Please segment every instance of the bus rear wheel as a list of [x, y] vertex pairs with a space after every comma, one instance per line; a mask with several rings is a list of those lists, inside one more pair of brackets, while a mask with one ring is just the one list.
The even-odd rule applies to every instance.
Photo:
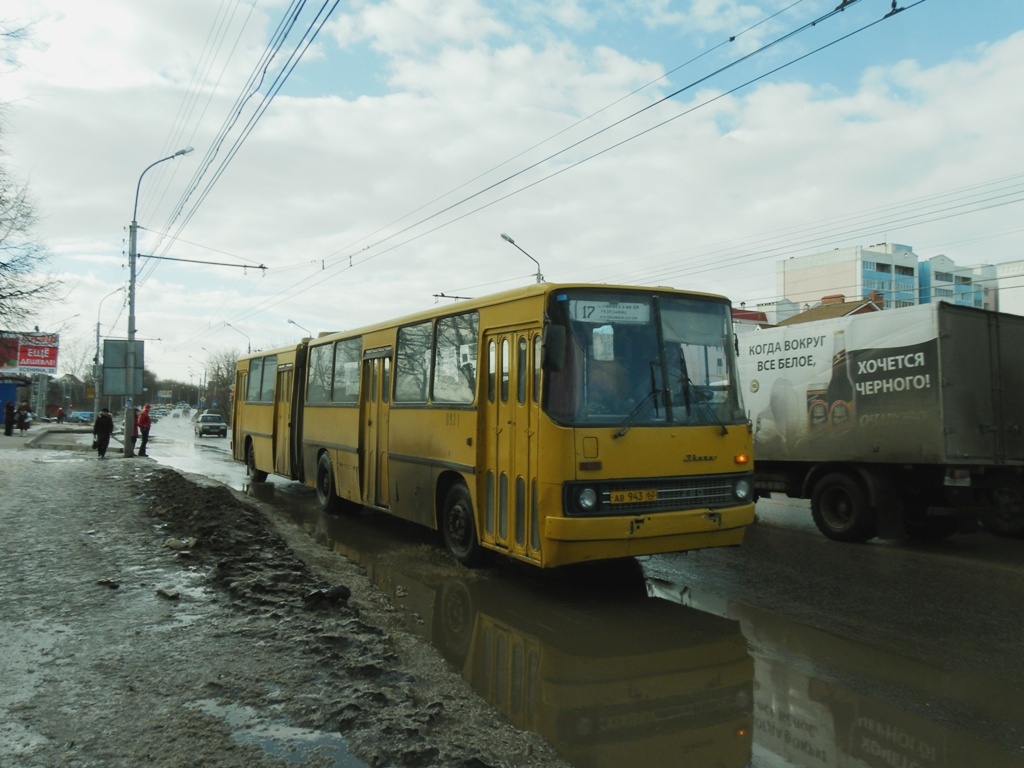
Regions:
[[268, 475], [266, 471], [259, 471], [256, 467], [254, 446], [250, 443], [247, 448], [246, 455], [246, 460], [247, 474], [252, 478], [254, 482], [266, 482]]
[[817, 527], [825, 536], [835, 541], [848, 542], [864, 542], [876, 536], [876, 520], [868, 501], [867, 495], [861, 484], [851, 477], [842, 473], [831, 473], [822, 478], [816, 485], [812, 497], [812, 516]]
[[332, 463], [329, 455], [325, 453], [319, 457], [316, 474], [316, 493], [319, 504], [323, 511], [329, 513], [338, 513], [341, 509], [341, 501], [335, 492], [335, 487]]
[[482, 561], [483, 551], [477, 538], [474, 512], [468, 488], [462, 483], [457, 483], [448, 490], [445, 499], [441, 522], [444, 541], [447, 549], [458, 562], [467, 567], [476, 566]]

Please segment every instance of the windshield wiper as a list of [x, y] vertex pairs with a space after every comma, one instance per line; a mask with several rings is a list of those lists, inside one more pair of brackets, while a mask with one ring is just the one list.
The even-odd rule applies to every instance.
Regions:
[[708, 402], [712, 395], [698, 389], [689, 376], [684, 355], [680, 350], [680, 374], [683, 397], [688, 417], [691, 415], [691, 405], [694, 400], [700, 406], [699, 410], [703, 411], [705, 416], [714, 420], [722, 428], [722, 435], [726, 435], [728, 430], [716, 411]]
[[632, 410], [624, 420], [619, 430], [613, 435], [613, 439], [617, 439], [625, 435], [631, 427], [633, 422], [639, 414], [641, 410], [647, 403], [653, 399], [654, 403], [655, 416], [658, 417], [658, 410], [657, 397], [661, 392], [656, 385], [655, 368], [657, 361], [650, 362], [651, 386], [651, 390], [645, 396]]

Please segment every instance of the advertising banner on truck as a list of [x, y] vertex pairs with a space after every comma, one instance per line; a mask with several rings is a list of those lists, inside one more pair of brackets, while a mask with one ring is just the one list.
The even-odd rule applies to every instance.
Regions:
[[803, 459], [826, 460], [834, 456], [847, 459], [861, 451], [869, 453], [884, 443], [888, 455], [920, 460], [940, 411], [939, 351], [932, 313], [904, 313], [900, 323], [894, 323], [891, 312], [859, 316], [854, 323], [848, 317], [749, 332], [740, 336], [740, 370], [755, 431], [755, 454], [758, 459]]

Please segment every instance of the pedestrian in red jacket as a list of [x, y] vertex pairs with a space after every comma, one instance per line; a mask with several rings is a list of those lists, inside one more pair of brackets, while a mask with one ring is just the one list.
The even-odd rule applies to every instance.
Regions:
[[151, 425], [150, 408], [150, 404], [146, 403], [143, 407], [137, 421], [137, 426], [142, 438], [138, 455], [144, 457], [148, 455], [146, 451]]

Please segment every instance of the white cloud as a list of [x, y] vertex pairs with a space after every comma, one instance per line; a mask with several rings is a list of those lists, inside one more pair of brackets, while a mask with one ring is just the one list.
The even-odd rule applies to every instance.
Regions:
[[[498, 236], [505, 230], [539, 262], [548, 279], [663, 283], [719, 292], [750, 302], [774, 297], [774, 261], [783, 255], [868, 242], [840, 218], [1016, 172], [1016, 129], [1024, 120], [1013, 77], [1024, 68], [1024, 33], [991, 42], [969, 58], [931, 67], [909, 61], [867, 69], [856, 86], [844, 90], [786, 73], [654, 128], [720, 92], [715, 81], [655, 107], [529, 171], [531, 165], [648, 105], [669, 88], [663, 84], [617, 102], [676, 62], [657, 62], [642, 43], [629, 52], [597, 37], [614, 8], [581, 1], [549, 5], [548, 34], [531, 35], [545, 5], [523, 6], [527, 19], [485, 2], [428, 3], [395, 2], [350, 4], [300, 74], [329, 72], [318, 95], [280, 94], [181, 234], [182, 241], [164, 241], [158, 253], [189, 259], [267, 265], [269, 271], [165, 262], [143, 262], [138, 299], [140, 335], [157, 338], [146, 358], [162, 376], [180, 375], [209, 349], [273, 346], [296, 337], [288, 317], [315, 331], [350, 327], [429, 306], [435, 293], [476, 295], [530, 281], [537, 267]], [[99, 300], [125, 281], [125, 239], [139, 175], [148, 164], [188, 143], [197, 151], [148, 171], [140, 193], [139, 222], [158, 231], [206, 154], [282, 9], [259, 4], [231, 61], [210, 62], [198, 98], [186, 99], [218, 9], [201, 1], [140, 3], [107, 0], [90, 15], [54, 1], [18, 71], [0, 77], [0, 100], [13, 101], [5, 126], [6, 166], [32, 187], [57, 267], [75, 287], [66, 307], [55, 308], [42, 324], [80, 313], [79, 333], [93, 335]], [[869, 237], [943, 249], [959, 263], [1019, 258], [1024, 247], [1021, 234], [994, 241], [972, 239], [1013, 228], [1013, 206], [912, 228], [893, 224]], [[331, 69], [339, 44], [349, 52], [372, 44], [388, 74], [388, 92], [348, 99], [326, 91], [349, 73]], [[695, 5], [684, 9], [706, 29], [747, 20], [748, 6]], [[124, 313], [113, 328], [118, 299], [103, 304], [103, 334], [125, 333]], [[142, 253], [154, 252], [156, 240], [149, 230], [139, 237]], [[220, 50], [225, 55], [243, 21], [237, 17]], [[593, 121], [573, 125], [609, 104]], [[648, 13], [669, 10], [651, 2]]]

